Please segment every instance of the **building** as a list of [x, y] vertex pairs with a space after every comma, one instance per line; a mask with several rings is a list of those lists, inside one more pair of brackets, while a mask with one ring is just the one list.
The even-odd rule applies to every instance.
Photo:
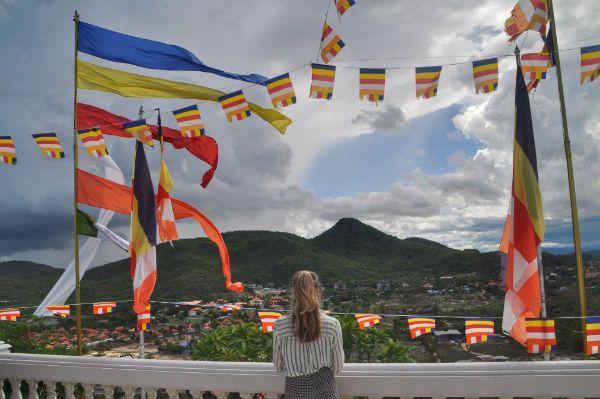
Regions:
[[462, 335], [463, 335], [460, 331], [456, 330], [451, 330], [443, 331], [435, 330], [431, 332], [437, 337], [437, 338], [439, 342], [461, 342], [462, 340]]
[[334, 290], [337, 291], [346, 290], [346, 283], [345, 283], [341, 281], [336, 281], [334, 284]]
[[391, 285], [390, 285], [389, 281], [385, 280], [382, 280], [377, 283], [377, 290], [380, 291], [385, 291], [389, 290]]

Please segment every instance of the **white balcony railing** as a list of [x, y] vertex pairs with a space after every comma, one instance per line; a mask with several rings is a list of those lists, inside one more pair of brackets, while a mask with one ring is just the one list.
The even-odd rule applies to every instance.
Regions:
[[[93, 399], [94, 390], [103, 390], [108, 399], [118, 386], [124, 393], [124, 399], [132, 399], [137, 388], [143, 388], [150, 399], [155, 399], [158, 389], [165, 389], [170, 399], [177, 399], [180, 391], [188, 391], [193, 399], [201, 399], [204, 392], [210, 391], [220, 399], [227, 398], [227, 393], [238, 392], [242, 398], [252, 398], [255, 393], [264, 393], [269, 398], [276, 398], [283, 392], [284, 380], [269, 363], [242, 363], [121, 359], [0, 353], [0, 381], [8, 378], [13, 388], [25, 383], [34, 388], [42, 380], [47, 388], [47, 399], [55, 399], [57, 382], [65, 388], [66, 399], [73, 399], [76, 384], [81, 383], [88, 399]], [[462, 397], [466, 398], [483, 397], [549, 397], [600, 398], [600, 361], [553, 361], [547, 362], [465, 363], [443, 364], [346, 364], [342, 373], [337, 379], [342, 395], [347, 397], [360, 396], [372, 398], [391, 397]], [[11, 399], [21, 399], [21, 391], [12, 388]], [[29, 399], [38, 399], [37, 389], [29, 389]]]

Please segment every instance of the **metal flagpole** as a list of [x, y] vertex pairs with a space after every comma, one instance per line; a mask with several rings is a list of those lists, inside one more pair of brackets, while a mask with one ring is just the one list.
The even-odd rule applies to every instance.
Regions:
[[548, 0], [548, 4], [550, 23], [550, 29], [552, 33], [553, 51], [557, 74], [557, 80], [560, 103], [562, 121], [564, 146], [566, 159], [570, 199], [573, 234], [573, 240], [575, 249], [578, 283], [581, 321], [582, 323], [582, 333], [584, 353], [585, 358], [589, 359], [589, 354], [587, 350], [585, 328], [586, 330], [586, 318], [587, 312], [586, 307], [585, 282], [582, 261], [582, 252], [580, 238], [580, 233], [577, 204], [572, 158], [565, 103], [559, 49], [558, 45], [556, 24], [552, 0]]

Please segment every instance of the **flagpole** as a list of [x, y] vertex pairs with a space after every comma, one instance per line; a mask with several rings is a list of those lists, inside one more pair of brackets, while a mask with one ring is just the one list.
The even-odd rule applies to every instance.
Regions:
[[584, 355], [585, 359], [589, 358], [586, 342], [586, 317], [587, 313], [586, 306], [585, 283], [582, 261], [582, 254], [577, 204], [572, 158], [565, 102], [559, 51], [557, 37], [557, 31], [552, 0], [548, 0], [548, 4], [550, 23], [550, 29], [552, 34], [553, 52], [557, 74], [557, 80], [560, 103], [562, 121], [564, 146], [566, 159], [570, 199], [573, 234], [573, 239], [575, 250], [578, 282], [580, 309]]
[[77, 353], [80, 357], [83, 353], [82, 346], [81, 321], [81, 302], [80, 281], [79, 246], [77, 226], [78, 181], [78, 160], [77, 135], [77, 111], [78, 93], [77, 88], [78, 66], [78, 40], [79, 12], [75, 10], [73, 19], [75, 27], [74, 56], [74, 102], [73, 107], [74, 111], [73, 124], [73, 152], [74, 156], [73, 183], [74, 192], [73, 201], [73, 216], [74, 238], [74, 255], [75, 277], [76, 303], [76, 324], [77, 346]]

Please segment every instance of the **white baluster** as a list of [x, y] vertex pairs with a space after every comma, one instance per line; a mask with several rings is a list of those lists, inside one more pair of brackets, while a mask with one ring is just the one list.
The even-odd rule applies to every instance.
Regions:
[[135, 391], [136, 391], [135, 387], [129, 386], [125, 386], [127, 387], [122, 387], [122, 389], [124, 393], [124, 399], [134, 399]]
[[254, 393], [240, 392], [239, 394], [241, 398], [242, 399], [253, 399], [254, 395]]
[[190, 394], [192, 397], [192, 399], [202, 399], [203, 391], [201, 390], [189, 390]]
[[105, 399], [112, 399], [114, 395], [114, 386], [110, 385], [102, 385], [102, 386], [104, 393]]
[[22, 399], [22, 395], [20, 390], [21, 384], [21, 380], [16, 379], [12, 379], [10, 380], [12, 392], [11, 395], [11, 399]]
[[37, 388], [38, 386], [37, 381], [33, 380], [27, 380], [28, 388], [28, 399], [39, 399], [39, 394], [38, 396]]
[[45, 382], [46, 390], [46, 399], [56, 399], [57, 397], [56, 386], [56, 382], [52, 381], [47, 381], [49, 382]]
[[[148, 399], [156, 399], [157, 393], [157, 389], [155, 388], [144, 388], [145, 391]], [[142, 398], [140, 399], [144, 399], [146, 398]]]
[[4, 378], [0, 377], [0, 399], [5, 399], [4, 386]]
[[228, 393], [226, 392], [218, 391], [214, 391], [212, 392], [217, 398], [218, 399], [227, 399]]
[[63, 383], [63, 385], [65, 389], [65, 399], [75, 399], [74, 390], [75, 383]]
[[94, 399], [94, 385], [92, 384], [83, 384], [83, 387], [85, 399]]
[[265, 393], [266, 398], [269, 399], [279, 399], [280, 395], [279, 393], [274, 393], [270, 392], [272, 393]]
[[169, 399], [178, 399], [179, 397], [178, 390], [176, 389], [170, 388], [169, 387], [166, 391], [169, 397]]

